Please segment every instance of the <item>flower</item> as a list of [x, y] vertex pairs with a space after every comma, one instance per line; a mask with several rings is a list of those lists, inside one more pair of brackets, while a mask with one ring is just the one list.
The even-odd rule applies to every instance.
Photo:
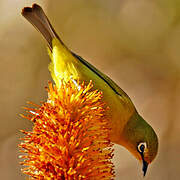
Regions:
[[21, 115], [34, 123], [33, 130], [29, 132], [25, 131], [21, 131], [25, 134], [23, 141], [20, 145], [21, 151], [26, 154], [21, 156], [24, 160], [20, 163], [25, 166], [22, 171], [33, 179], [52, 179], [63, 180], [65, 179], [70, 180], [91, 179], [96, 180], [109, 179], [113, 179], [114, 175], [113, 165], [111, 161], [113, 154], [112, 144], [109, 138], [109, 122], [105, 112], [109, 109], [102, 100], [102, 93], [96, 90], [92, 90], [92, 81], [87, 86], [83, 82], [80, 86], [78, 82], [70, 81], [66, 82], [62, 80], [61, 85], [59, 88], [49, 82], [49, 88], [47, 88], [48, 94], [48, 100], [40, 106], [33, 104], [36, 108], [24, 108], [28, 111], [29, 115]]

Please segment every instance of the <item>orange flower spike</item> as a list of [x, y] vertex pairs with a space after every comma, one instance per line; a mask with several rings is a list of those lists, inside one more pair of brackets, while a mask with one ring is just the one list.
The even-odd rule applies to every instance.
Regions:
[[107, 117], [104, 115], [107, 108], [102, 101], [102, 93], [97, 91], [91, 91], [93, 86], [91, 81], [86, 87], [84, 83], [79, 86], [71, 80], [67, 82], [62, 81], [60, 88], [58, 88], [49, 83], [48, 94], [48, 100], [40, 106], [35, 105], [36, 109], [30, 108], [24, 108], [29, 111], [29, 115], [24, 117], [34, 122], [34, 126], [32, 132], [21, 131], [25, 134], [23, 142], [19, 145], [26, 154], [21, 158], [26, 159], [20, 164], [27, 166], [22, 171], [33, 179], [56, 179], [61, 180], [65, 179], [69, 180], [92, 179], [96, 180], [105, 179], [113, 179], [114, 175], [113, 166], [111, 160], [113, 155], [109, 138], [109, 131], [110, 131]]

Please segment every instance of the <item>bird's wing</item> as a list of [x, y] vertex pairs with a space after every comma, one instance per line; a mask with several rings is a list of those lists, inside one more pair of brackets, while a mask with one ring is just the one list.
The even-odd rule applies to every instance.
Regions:
[[88, 68], [92, 71], [108, 85], [115, 93], [116, 94], [118, 95], [119, 99], [123, 105], [124, 109], [126, 109], [130, 114], [134, 112], [135, 111], [136, 111], [135, 107], [129, 96], [110, 78], [108, 76], [101, 72], [95, 67], [89, 63], [81, 57], [76, 54], [72, 52], [73, 56], [77, 57], [75, 58], [77, 59]]
[[113, 91], [117, 94], [121, 96], [125, 96], [129, 97], [128, 96], [117, 84], [106, 75], [98, 70], [98, 69], [89, 63], [81, 57], [76, 54], [72, 52], [73, 55], [82, 63], [92, 71], [103, 80], [104, 80], [106, 84], [108, 84]]

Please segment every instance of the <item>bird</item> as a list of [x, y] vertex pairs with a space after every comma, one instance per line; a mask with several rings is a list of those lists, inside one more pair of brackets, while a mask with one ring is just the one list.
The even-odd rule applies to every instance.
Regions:
[[94, 83], [94, 87], [103, 92], [103, 98], [109, 107], [108, 116], [109, 116], [111, 129], [110, 134], [110, 140], [114, 143], [120, 145], [124, 147], [138, 160], [142, 163], [142, 169], [144, 177], [147, 171], [148, 166], [155, 158], [157, 154], [158, 150], [158, 138], [155, 132], [152, 127], [148, 124], [138, 112], [130, 98], [116, 83], [107, 76], [81, 57], [69, 49], [60, 38], [55, 31], [48, 18], [43, 10], [39, 4], [33, 4], [32, 7], [24, 7], [21, 14], [40, 32], [45, 39], [47, 43], [49, 55], [51, 59], [51, 63], [49, 65], [49, 69], [52, 75], [53, 79], [58, 85], [63, 78], [66, 82], [69, 79], [77, 80], [78, 78], [80, 81], [89, 82], [90, 80]]

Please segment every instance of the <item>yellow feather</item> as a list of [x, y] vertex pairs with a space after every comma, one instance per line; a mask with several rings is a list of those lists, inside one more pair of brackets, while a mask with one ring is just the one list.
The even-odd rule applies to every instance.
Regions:
[[53, 46], [52, 53], [50, 50], [48, 51], [51, 59], [51, 63], [49, 65], [49, 69], [51, 73], [53, 79], [58, 87], [60, 87], [60, 84], [62, 79], [66, 81], [66, 82], [69, 81], [70, 77], [72, 79], [78, 79], [79, 76], [74, 64], [77, 64], [77, 61], [71, 53], [69, 53], [69, 50], [62, 44], [61, 44], [59, 40], [55, 38], [52, 42], [52, 48]]

